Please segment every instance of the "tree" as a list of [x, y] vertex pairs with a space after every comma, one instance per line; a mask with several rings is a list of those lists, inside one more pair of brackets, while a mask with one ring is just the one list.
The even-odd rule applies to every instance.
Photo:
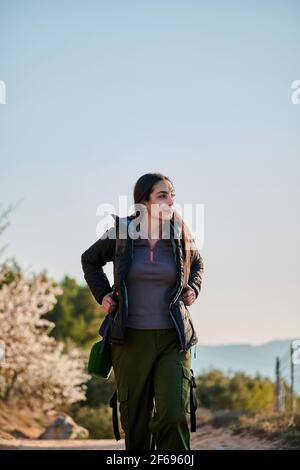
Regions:
[[92, 297], [88, 287], [78, 285], [75, 279], [66, 275], [60, 284], [61, 290], [61, 294], [57, 297], [57, 302], [50, 311], [46, 314], [45, 318], [55, 323], [55, 327], [51, 333], [57, 340], [64, 341], [68, 338], [72, 339], [74, 343], [81, 347], [89, 347], [92, 341], [94, 341], [98, 334], [99, 327], [104, 317], [102, 309]]
[[64, 346], [49, 335], [55, 325], [43, 317], [57, 302], [56, 296], [62, 293], [61, 288], [52, 280], [46, 278], [44, 274], [34, 275], [27, 277], [21, 275], [13, 278], [9, 283], [4, 282], [9, 274], [7, 267], [0, 270], [0, 338], [5, 346], [5, 363], [0, 366], [0, 396], [2, 400], [8, 401], [12, 398], [29, 403], [33, 400], [38, 400], [44, 409], [64, 408], [77, 401], [84, 400], [86, 387], [85, 383], [89, 377], [84, 371], [84, 358], [78, 349], [74, 348], [64, 352]]

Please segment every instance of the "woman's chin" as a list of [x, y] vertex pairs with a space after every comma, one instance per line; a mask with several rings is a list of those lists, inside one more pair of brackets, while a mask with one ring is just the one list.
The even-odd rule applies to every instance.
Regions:
[[169, 212], [162, 212], [162, 219], [165, 220], [171, 220], [173, 214]]

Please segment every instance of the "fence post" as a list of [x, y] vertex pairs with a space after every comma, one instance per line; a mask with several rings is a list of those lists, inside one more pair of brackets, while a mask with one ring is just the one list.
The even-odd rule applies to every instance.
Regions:
[[275, 367], [276, 375], [276, 393], [276, 397], [275, 410], [278, 412], [282, 412], [283, 410], [283, 405], [282, 386], [280, 374], [280, 361], [279, 357], [276, 357], [276, 369]]
[[290, 390], [291, 388], [291, 394], [290, 398], [291, 406], [291, 411], [293, 415], [295, 411], [295, 404], [296, 404], [295, 400], [294, 381], [294, 371], [293, 352], [293, 346], [291, 343], [290, 348], [290, 369], [291, 375], [290, 379], [291, 383]]

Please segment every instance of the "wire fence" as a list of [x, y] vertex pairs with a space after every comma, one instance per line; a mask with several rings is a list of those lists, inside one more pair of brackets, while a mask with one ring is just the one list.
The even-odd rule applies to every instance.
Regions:
[[300, 409], [300, 340], [296, 340], [291, 343], [288, 351], [280, 357], [276, 357], [275, 371], [276, 381], [275, 379], [276, 391], [276, 411], [282, 412], [289, 411], [293, 413]]

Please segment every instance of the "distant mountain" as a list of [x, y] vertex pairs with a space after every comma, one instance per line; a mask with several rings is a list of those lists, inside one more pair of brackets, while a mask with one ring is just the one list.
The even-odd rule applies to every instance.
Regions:
[[286, 340], [276, 340], [257, 346], [246, 344], [235, 344], [211, 346], [198, 344], [196, 347], [196, 358], [194, 358], [194, 353], [195, 347], [192, 348], [192, 368], [195, 375], [200, 374], [205, 369], [215, 368], [221, 370], [226, 374], [230, 370], [234, 372], [241, 371], [253, 376], [258, 372], [263, 376], [275, 379], [275, 362], [277, 356], [282, 358], [282, 373], [289, 379], [289, 357], [290, 345], [293, 339]]

